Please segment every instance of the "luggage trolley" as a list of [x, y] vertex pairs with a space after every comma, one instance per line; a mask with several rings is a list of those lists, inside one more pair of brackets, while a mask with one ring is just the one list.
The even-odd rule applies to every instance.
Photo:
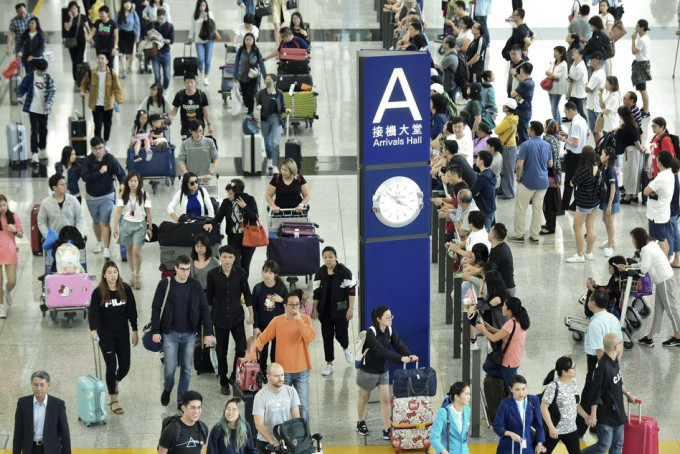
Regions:
[[268, 227], [269, 237], [271, 238], [276, 237], [281, 223], [286, 222], [310, 222], [309, 211], [309, 206], [306, 206], [303, 210], [299, 212], [294, 209], [280, 209], [279, 213], [274, 213], [268, 206], [267, 209]]
[[233, 74], [237, 48], [226, 43], [225, 44], [225, 64], [219, 68], [222, 70], [221, 87], [219, 91], [217, 92], [221, 94], [223, 101], [223, 106], [228, 106], [228, 99], [231, 99], [231, 92], [234, 86], [234, 78]]
[[[95, 279], [94, 276], [87, 274], [87, 258], [86, 249], [79, 249], [80, 263], [86, 273], [79, 274], [57, 274], [52, 272], [53, 257], [49, 250], [43, 250], [43, 255], [45, 274], [37, 279], [41, 281], [42, 289], [40, 303], [40, 307], [43, 319], [49, 311], [51, 320], [55, 322], [57, 321], [59, 313], [62, 312], [67, 320], [68, 326], [72, 326], [76, 316], [79, 311], [83, 311], [83, 319], [87, 319], [90, 299], [92, 290], [92, 283]], [[58, 300], [62, 298], [68, 298], [72, 295], [76, 296], [79, 295], [86, 299], [87, 304], [72, 306]], [[59, 289], [55, 292], [52, 287], [51, 282], [54, 277]]]

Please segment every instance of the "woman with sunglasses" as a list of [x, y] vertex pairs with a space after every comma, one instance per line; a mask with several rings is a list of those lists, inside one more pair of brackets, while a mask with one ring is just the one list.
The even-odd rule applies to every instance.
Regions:
[[179, 218], [183, 215], [194, 217], [206, 216], [212, 218], [215, 216], [214, 208], [209, 194], [207, 190], [199, 185], [198, 176], [192, 172], [188, 172], [183, 175], [182, 180], [181, 188], [174, 196], [167, 208], [168, 213], [175, 223], [179, 222]]
[[255, 454], [259, 451], [255, 448], [253, 430], [248, 423], [245, 418], [246, 413], [244, 401], [236, 396], [228, 400], [219, 422], [211, 429], [208, 442], [207, 454]]

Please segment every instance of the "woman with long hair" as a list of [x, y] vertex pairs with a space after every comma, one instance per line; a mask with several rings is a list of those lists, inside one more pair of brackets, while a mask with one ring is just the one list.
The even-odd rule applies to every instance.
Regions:
[[444, 95], [436, 93], [431, 96], [430, 103], [431, 123], [430, 140], [434, 140], [438, 135], [442, 133], [447, 122], [451, 120], [448, 109], [448, 100]]
[[[16, 284], [16, 269], [18, 261], [18, 257], [15, 237], [23, 238], [23, 232], [19, 218], [16, 214], [12, 212], [8, 206], [8, 199], [4, 194], [0, 194], [0, 318], [6, 318], [8, 306], [12, 304], [11, 293]], [[2, 267], [7, 277], [6, 286], [3, 286], [3, 276]]]
[[188, 215], [194, 217], [206, 216], [212, 218], [215, 216], [214, 208], [207, 190], [199, 184], [199, 178], [194, 172], [187, 172], [183, 175], [180, 189], [174, 196], [168, 205], [167, 211], [174, 222], [179, 222], [180, 215]]
[[255, 95], [259, 87], [260, 76], [264, 77], [267, 75], [262, 55], [256, 43], [255, 36], [251, 33], [245, 33], [243, 40], [243, 45], [238, 49], [235, 60], [234, 69], [234, 79], [239, 82], [244, 103], [247, 109], [247, 114], [252, 115], [254, 107], [254, 103]]
[[517, 103], [514, 99], [508, 98], [503, 105], [502, 109], [505, 115], [502, 121], [498, 124], [494, 130], [501, 142], [503, 149], [502, 153], [503, 163], [503, 168], [501, 178], [500, 193], [504, 199], [513, 199], [515, 196], [515, 167], [517, 152], [517, 129], [519, 121], [519, 117], [516, 113]]
[[469, 452], [467, 444], [470, 425], [470, 418], [471, 412], [470, 405], [471, 395], [470, 386], [463, 382], [456, 382], [450, 388], [448, 392], [444, 403], [437, 413], [431, 431], [430, 441], [436, 453], [441, 453], [445, 451], [451, 453], [467, 454]]
[[485, 322], [494, 328], [499, 329], [505, 324], [506, 320], [503, 314], [502, 307], [503, 302], [508, 300], [511, 296], [506, 286], [502, 275], [496, 269], [494, 263], [487, 263], [484, 268], [484, 285], [480, 290], [478, 296], [483, 299], [483, 302], [479, 303], [476, 308]]
[[293, 35], [305, 41], [310, 45], [311, 39], [309, 32], [309, 25], [305, 23], [302, 16], [300, 12], [297, 11], [291, 14], [290, 24], [290, 28], [293, 33]]
[[[103, 264], [99, 285], [92, 291], [91, 304], [88, 312], [89, 326], [91, 330], [90, 339], [99, 341], [99, 346], [103, 355], [106, 367], [105, 379], [110, 399], [109, 407], [115, 415], [125, 413], [118, 400], [119, 384], [126, 376], [130, 368], [131, 356], [130, 341], [135, 347], [139, 339], [138, 334], [136, 301], [130, 286], [123, 282], [118, 267], [115, 262], [109, 260]], [[133, 330], [130, 338], [128, 323]]]
[[561, 175], [560, 153], [561, 145], [559, 139], [559, 133], [561, 129], [557, 121], [553, 119], [546, 120], [543, 139], [551, 146], [553, 167], [548, 169], [548, 179], [549, 185], [543, 201], [543, 212], [546, 222], [541, 228], [539, 235], [549, 235], [554, 234], [556, 225], [556, 217], [557, 213], [561, 208], [561, 195], [560, 191]]
[[[577, 373], [576, 365], [571, 358], [564, 356], [556, 361], [555, 368], [548, 373], [543, 383], [545, 387], [542, 398], [541, 411], [545, 426], [548, 430], [545, 436], [545, 453], [550, 454], [561, 440], [569, 454], [580, 454], [579, 435], [577, 429], [576, 420], [579, 415], [586, 420], [589, 415], [577, 402], [580, 395], [575, 377]], [[549, 407], [554, 403], [560, 416], [559, 422], [553, 421]]]
[[207, 275], [209, 271], [220, 266], [220, 262], [213, 254], [209, 238], [205, 234], [200, 234], [196, 236], [191, 253], [191, 260], [192, 258], [190, 276], [200, 282], [202, 287], [205, 291], [207, 287]]
[[[119, 40], [118, 43], [120, 59], [120, 78], [125, 79], [127, 74], [131, 74], [132, 70], [133, 57], [135, 50], [135, 44], [140, 41], [141, 31], [141, 26], [140, 19], [133, 5], [132, 0], [121, 0], [121, 5], [116, 20], [118, 27]], [[129, 58], [129, 66], [128, 63], [128, 56]]]
[[151, 0], [144, 8], [142, 12], [142, 16], [146, 21], [153, 22], [157, 20], [157, 13], [159, 9], [163, 9], [165, 12], [165, 17], [167, 22], [172, 23], [171, 15], [170, 10], [170, 5], [164, 0]]
[[607, 59], [606, 50], [609, 45], [609, 42], [604, 30], [604, 25], [599, 15], [592, 15], [588, 21], [591, 27], [592, 31], [591, 37], [584, 46], [584, 54], [587, 61], [595, 54], [598, 53], [603, 57], [603, 67]]
[[214, 39], [209, 39], [205, 40], [199, 37], [203, 24], [209, 20], [214, 20], [214, 16], [212, 12], [209, 8], [207, 0], [197, 0], [194, 11], [191, 17], [189, 37], [187, 42], [188, 46], [195, 42], [197, 53], [197, 62], [198, 80], [202, 77], [204, 86], [209, 85], [208, 77], [210, 73]]
[[163, 85], [159, 83], [155, 83], [150, 86], [149, 96], [145, 97], [137, 108], [137, 111], [143, 110], [147, 111], [149, 116], [156, 114], [162, 114], [169, 113], [172, 106], [167, 101], [164, 96], [164, 92]]
[[588, 71], [583, 56], [583, 51], [580, 47], [573, 49], [572, 55], [573, 63], [569, 69], [568, 82], [569, 82], [566, 95], [566, 99], [572, 102], [576, 105], [578, 113], [585, 119], [587, 119], [585, 108], [587, 95], [586, 90], [586, 85], [588, 81]]
[[611, 257], [614, 253], [613, 249], [615, 238], [615, 221], [614, 216], [620, 212], [620, 196], [618, 184], [618, 178], [615, 164], [617, 156], [615, 147], [605, 147], [602, 151], [600, 156], [601, 170], [601, 178], [603, 183], [606, 187], [606, 193], [600, 202], [600, 208], [602, 211], [602, 220], [606, 228], [607, 234], [607, 240], [603, 245], [603, 253], [605, 257]]
[[65, 176], [68, 192], [79, 200], [78, 202], [82, 203], [78, 182], [80, 178], [80, 168], [84, 159], [83, 157], [79, 157], [77, 156], [74, 148], [70, 146], [65, 146], [62, 150], [60, 162], [55, 163], [55, 173]]
[[285, 158], [280, 165], [280, 174], [274, 175], [267, 186], [266, 199], [271, 209], [275, 213], [279, 213], [281, 209], [294, 209], [299, 212], [303, 211], [307, 205], [311, 196], [309, 192], [308, 185], [304, 177], [298, 171], [297, 165], [293, 159]]
[[641, 142], [640, 131], [637, 123], [629, 108], [623, 106], [618, 109], [619, 123], [619, 127], [615, 134], [615, 141], [617, 150], [617, 154], [622, 155], [625, 162], [623, 169], [623, 185], [625, 189], [625, 196], [619, 203], [626, 204], [637, 203], [637, 195], [641, 188], [641, 174], [644, 164], [646, 151]]
[[39, 18], [34, 16], [29, 19], [27, 28], [19, 38], [21, 41], [20, 50], [17, 54], [17, 58], [21, 60], [27, 73], [33, 72], [34, 70], [33, 60], [43, 57], [45, 49], [46, 39], [45, 34], [41, 28]]
[[515, 297], [511, 297], [503, 301], [502, 314], [507, 320], [503, 326], [498, 330], [478, 317], [476, 327], [491, 343], [501, 341], [501, 349], [506, 349], [501, 365], [495, 364], [488, 354], [482, 369], [489, 375], [503, 379], [507, 388], [511, 388], [511, 380], [516, 375], [521, 364], [527, 332], [530, 326], [530, 319], [526, 308], [522, 306], [521, 300]]
[[256, 454], [258, 451], [255, 446], [255, 441], [253, 435], [253, 429], [246, 420], [245, 402], [241, 398], [235, 397], [228, 400], [225, 406], [224, 411], [218, 423], [211, 429], [208, 441], [207, 454]]
[[265, 149], [268, 160], [268, 170], [275, 174], [279, 173], [278, 169], [280, 152], [280, 143], [283, 120], [283, 114], [286, 113], [290, 114], [290, 109], [285, 106], [283, 92], [275, 87], [275, 76], [272, 74], [267, 74], [264, 79], [265, 81], [265, 88], [259, 91], [256, 96], [255, 107], [260, 113], [262, 134], [265, 141]]
[[[601, 175], [599, 171], [598, 158], [591, 146], [585, 146], [582, 151], [579, 165], [570, 184], [574, 189], [574, 196], [576, 208], [574, 215], [573, 226], [576, 242], [577, 250], [574, 255], [566, 259], [566, 263], [582, 263], [588, 260], [593, 260], [593, 250], [595, 238], [594, 222], [596, 217], [596, 212], [600, 204], [600, 189]], [[584, 255], [584, 241], [583, 225], [585, 221], [587, 243]]]
[[139, 273], [141, 266], [141, 250], [147, 234], [152, 236], [151, 197], [143, 188], [143, 180], [138, 171], [128, 171], [125, 181], [121, 186], [121, 192], [116, 204], [116, 210], [113, 217], [113, 228], [112, 233], [114, 238], [119, 237], [119, 221], [120, 223], [120, 234], [119, 243], [125, 245], [127, 249], [128, 262], [132, 273], [130, 285], [137, 289], [141, 289], [141, 283], [139, 279]]
[[559, 108], [559, 104], [562, 96], [566, 94], [567, 88], [567, 81], [568, 69], [566, 60], [567, 56], [565, 46], [558, 46], [554, 48], [553, 53], [554, 61], [551, 69], [545, 72], [545, 75], [553, 81], [552, 88], [548, 91], [551, 107], [551, 113], [553, 118], [560, 127], [561, 125], [561, 116]]
[[[253, 326], [253, 336], [256, 337], [265, 330], [273, 318], [279, 315], [283, 315], [285, 311], [283, 304], [289, 292], [280, 275], [280, 269], [277, 263], [272, 260], [266, 260], [262, 267], [262, 281], [254, 286], [251, 296], [251, 302], [253, 310], [254, 321]], [[271, 344], [271, 363], [275, 362], [276, 340], [274, 338], [270, 343], [266, 344], [261, 351], [259, 361], [261, 371], [267, 371], [267, 364], [269, 357], [269, 344]]]

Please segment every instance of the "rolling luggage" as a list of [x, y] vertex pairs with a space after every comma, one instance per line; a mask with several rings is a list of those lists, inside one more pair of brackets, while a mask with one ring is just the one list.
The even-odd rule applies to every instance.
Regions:
[[92, 282], [91, 277], [87, 274], [50, 274], [45, 277], [46, 304], [48, 308], [86, 308], [90, 306], [90, 302], [92, 291]]
[[257, 432], [254, 421], [253, 413], [253, 409], [254, 399], [257, 392], [243, 391], [236, 386], [232, 387], [233, 397], [241, 398], [244, 402], [245, 406], [245, 416], [246, 420], [250, 426], [252, 431], [253, 437], [256, 437]]
[[403, 368], [395, 371], [393, 379], [393, 395], [397, 398], [402, 398], [416, 396], [436, 396], [436, 386], [437, 382], [435, 369], [429, 367], [419, 368], [419, 365], [416, 361], [416, 369], [407, 369], [404, 362]]
[[302, 167], [301, 141], [297, 139], [289, 137], [290, 121], [290, 116], [288, 116], [286, 120], [286, 140], [284, 148], [285, 158], [289, 158], [293, 160], [296, 164], [300, 171]]
[[227, 103], [227, 99], [231, 98], [231, 93], [234, 86], [234, 78], [233, 74], [236, 54], [236, 47], [225, 44], [225, 64], [219, 68], [222, 70], [221, 87], [219, 92], [222, 96], [223, 101], [226, 106]]
[[98, 346], [92, 341], [95, 363], [95, 374], [77, 377], [77, 415], [79, 420], [84, 422], [87, 427], [93, 424], [106, 424], [107, 420], [107, 408], [106, 399], [107, 391], [105, 383], [103, 379], [103, 373], [101, 363], [101, 357], [98, 351]]
[[282, 48], [279, 53], [279, 61], [305, 61], [309, 60], [309, 55], [306, 49], [298, 48]]
[[286, 221], [281, 223], [278, 228], [278, 237], [292, 237], [297, 238], [302, 237], [315, 236], [318, 225], [310, 222], [290, 222]]
[[313, 77], [309, 74], [281, 74], [276, 76], [275, 77], [276, 87], [285, 93], [289, 91], [291, 86], [294, 86], [294, 92], [305, 91], [310, 91], [313, 86]]
[[235, 387], [239, 388], [239, 390], [244, 391], [257, 392], [261, 387], [261, 383], [258, 383], [258, 377], [260, 374], [260, 366], [257, 362], [253, 363], [246, 363], [244, 358], [237, 358], [236, 365], [236, 374]]
[[6, 125], [7, 143], [7, 148], [9, 156], [9, 164], [12, 169], [26, 168], [28, 161], [28, 152], [26, 127], [20, 122], [11, 122]]
[[428, 451], [430, 444], [430, 437], [431, 427], [433, 423], [433, 413], [431, 403], [431, 398], [428, 396], [418, 396], [399, 398], [393, 396], [391, 402], [392, 411], [391, 416], [391, 438], [392, 444], [396, 452], [404, 450], [415, 450], [413, 449]]
[[291, 109], [291, 117], [294, 119], [306, 119], [311, 120], [319, 118], [316, 114], [317, 106], [317, 93], [311, 92], [296, 92], [292, 98], [289, 93], [285, 92], [283, 93], [285, 106]]
[[21, 79], [17, 71], [17, 73], [13, 75], [9, 79], [9, 93], [10, 103], [13, 107], [19, 104], [18, 97], [18, 91]]
[[211, 358], [211, 354], [212, 348], [204, 347], [201, 336], [200, 343], [197, 337], [197, 344], [199, 344], [195, 348], [193, 359], [194, 365], [197, 375], [204, 374], [213, 374], [216, 372], [213, 364]]
[[174, 272], [175, 262], [176, 258], [180, 255], [185, 255], [189, 258], [191, 256], [192, 246], [167, 246], [159, 245], [160, 253], [160, 270], [163, 271]]
[[501, 378], [486, 375], [483, 382], [484, 401], [486, 405], [486, 409], [487, 421], [490, 427], [494, 425], [495, 417], [498, 408], [502, 400], [508, 396], [508, 391], [506, 388], [504, 380]]
[[34, 256], [42, 256], [43, 252], [42, 245], [44, 241], [43, 237], [38, 227], [38, 215], [40, 207], [40, 204], [34, 204], [31, 211], [31, 220], [30, 224], [31, 228], [31, 251]]
[[261, 176], [264, 165], [264, 161], [266, 157], [264, 139], [261, 133], [255, 134], [242, 134], [242, 160], [243, 176]]
[[267, 248], [267, 259], [276, 261], [280, 268], [281, 275], [294, 276], [302, 276], [313, 275], [320, 266], [320, 239], [317, 235], [299, 238], [279, 237], [270, 238]]
[[283, 60], [278, 62], [278, 68], [277, 72], [279, 75], [284, 74], [292, 75], [299, 74], [309, 74], [310, 70], [309, 61], [305, 60], [297, 61], [299, 60]]
[[[183, 57], [176, 57], [173, 61], [173, 76], [176, 77], [183, 76], [186, 74], [192, 74], [197, 75], [197, 71], [198, 67], [197, 58], [192, 56], [192, 49], [191, 45], [185, 43], [183, 49]], [[186, 56], [186, 46], [189, 46], [190, 51], [189, 53], [189, 57]]]
[[633, 415], [630, 411], [630, 403], [628, 403], [628, 421], [624, 427], [624, 435], [623, 454], [659, 454], [659, 429], [657, 421], [653, 417], [647, 416], [643, 416], [641, 409], [642, 401], [638, 400], [639, 409], [638, 414]]
[[82, 112], [75, 111], [73, 115], [69, 117], [69, 145], [75, 149], [77, 156], [86, 156], [88, 151], [87, 138], [87, 123], [85, 117], [85, 98], [82, 98]]
[[[174, 166], [175, 162], [175, 146], [171, 145], [161, 150], [156, 147], [151, 147], [152, 156], [150, 161], [143, 160], [139, 162], [134, 162], [134, 148], [130, 147], [127, 152], [126, 166], [128, 170], [137, 170], [143, 178], [174, 178], [175, 174], [175, 170]], [[140, 150], [140, 156], [145, 159], [146, 155], [145, 150]]]

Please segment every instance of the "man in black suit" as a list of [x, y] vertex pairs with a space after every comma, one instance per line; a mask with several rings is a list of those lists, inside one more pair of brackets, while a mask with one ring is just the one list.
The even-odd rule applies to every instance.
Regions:
[[50, 385], [50, 375], [44, 371], [36, 371], [31, 376], [31, 383], [34, 395], [19, 398], [15, 415], [15, 423], [13, 447], [13, 454], [71, 454], [71, 442], [64, 401], [54, 397], [47, 397]]

